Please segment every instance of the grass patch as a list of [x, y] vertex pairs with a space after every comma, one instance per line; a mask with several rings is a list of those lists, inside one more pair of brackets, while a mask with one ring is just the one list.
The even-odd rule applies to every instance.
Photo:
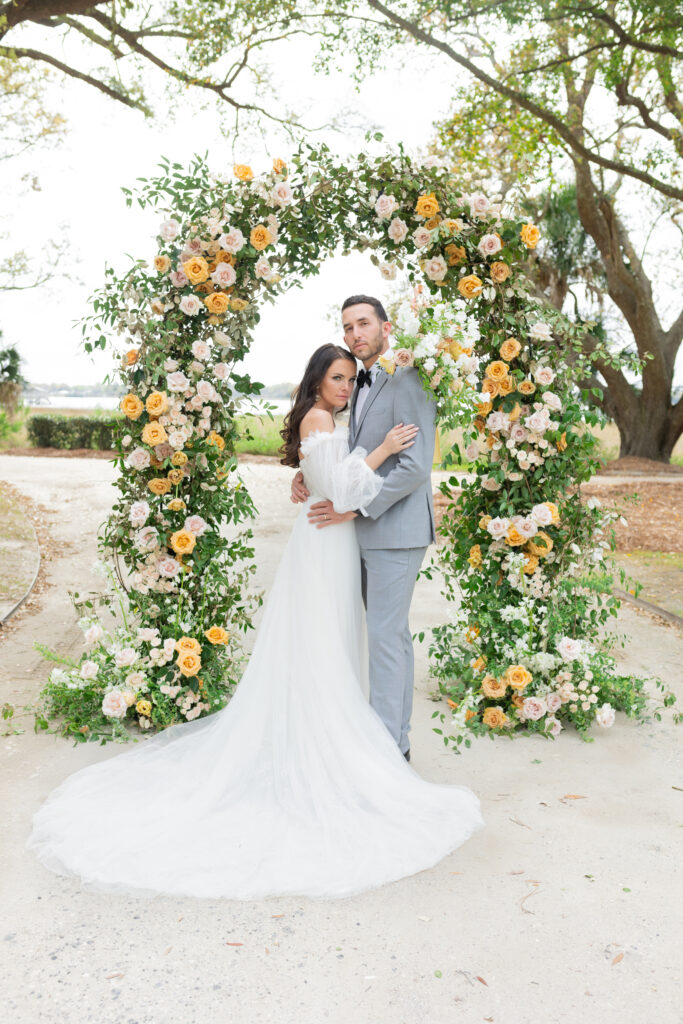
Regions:
[[284, 415], [275, 415], [272, 420], [267, 416], [250, 414], [236, 417], [237, 428], [242, 436], [236, 446], [236, 451], [241, 454], [255, 454], [267, 456], [276, 456], [283, 442], [279, 432], [282, 428]]

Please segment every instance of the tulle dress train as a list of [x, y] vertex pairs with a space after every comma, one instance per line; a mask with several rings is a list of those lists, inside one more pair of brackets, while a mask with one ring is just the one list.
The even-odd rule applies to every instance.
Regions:
[[478, 799], [467, 787], [424, 782], [405, 760], [364, 694], [363, 624], [359, 552], [352, 521], [318, 531], [307, 520], [308, 505], [323, 496], [332, 497], [339, 512], [368, 502], [381, 488], [381, 479], [368, 468], [361, 449], [349, 453], [346, 427], [315, 433], [304, 440], [302, 470], [312, 497], [300, 509], [270, 591], [249, 663], [230, 705], [214, 716], [174, 727], [107, 761], [83, 769], [65, 780], [36, 813], [28, 845], [51, 871], [78, 877], [97, 889], [248, 899], [291, 893], [319, 898], [341, 897], [384, 884], [433, 866], [483, 826]]

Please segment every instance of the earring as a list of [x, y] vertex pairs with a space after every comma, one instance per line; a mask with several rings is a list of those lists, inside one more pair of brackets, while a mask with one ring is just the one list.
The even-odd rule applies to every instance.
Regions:
[[315, 396], [315, 402], [321, 401], [320, 400], [321, 396], [319, 391], [317, 390], [316, 389]]

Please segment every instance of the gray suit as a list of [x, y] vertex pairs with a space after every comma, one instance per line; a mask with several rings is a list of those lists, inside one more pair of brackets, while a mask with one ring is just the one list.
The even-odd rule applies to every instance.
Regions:
[[400, 422], [420, 427], [414, 445], [398, 455], [390, 456], [377, 471], [385, 479], [381, 491], [365, 510], [368, 514], [354, 519], [361, 551], [363, 598], [366, 606], [370, 660], [370, 701], [403, 751], [408, 750], [414, 681], [414, 655], [408, 617], [414, 586], [427, 546], [435, 540], [431, 477], [435, 438], [436, 405], [423, 389], [415, 368], [396, 369], [393, 377], [380, 370], [362, 407], [358, 424], [354, 421], [357, 391], [353, 395], [349, 428], [350, 448], [361, 446], [369, 452], [381, 444], [389, 430]]

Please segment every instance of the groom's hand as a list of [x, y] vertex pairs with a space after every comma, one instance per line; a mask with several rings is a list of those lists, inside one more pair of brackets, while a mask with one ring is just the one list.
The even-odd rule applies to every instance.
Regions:
[[296, 473], [293, 479], [291, 487], [291, 494], [290, 498], [293, 503], [302, 503], [306, 501], [310, 495], [310, 493], [303, 483], [303, 475], [300, 471]]
[[344, 513], [337, 513], [334, 509], [332, 501], [326, 500], [312, 504], [307, 514], [309, 521], [319, 529], [332, 525], [340, 524], [356, 517], [356, 513], [352, 511]]

